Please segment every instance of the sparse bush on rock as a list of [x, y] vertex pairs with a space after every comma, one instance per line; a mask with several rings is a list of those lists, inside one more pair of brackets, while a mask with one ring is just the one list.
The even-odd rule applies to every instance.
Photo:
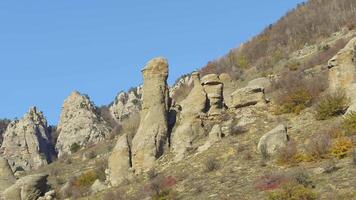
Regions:
[[324, 120], [340, 115], [344, 114], [349, 105], [349, 101], [346, 95], [342, 90], [338, 92], [326, 95], [317, 105], [316, 112], [317, 110], [316, 118], [319, 120]]
[[356, 135], [356, 112], [351, 112], [351, 113], [346, 115], [344, 120], [342, 124], [342, 128], [345, 134], [346, 135], [350, 136], [351, 135]]
[[336, 140], [332, 146], [331, 151], [331, 155], [339, 159], [343, 158], [351, 151], [352, 145], [352, 141], [350, 139], [346, 138], [340, 138]]

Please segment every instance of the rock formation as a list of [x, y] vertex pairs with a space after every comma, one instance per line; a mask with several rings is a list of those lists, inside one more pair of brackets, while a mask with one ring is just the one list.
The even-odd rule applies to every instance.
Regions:
[[83, 147], [91, 143], [94, 143], [103, 140], [110, 131], [110, 127], [97, 112], [96, 108], [87, 96], [74, 91], [65, 101], [63, 105], [61, 114], [60, 119], [57, 130], [59, 134], [56, 146], [59, 156], [61, 156], [66, 153], [71, 154], [71, 148], [74, 145], [81, 147]]
[[16, 179], [14, 176], [12, 171], [10, 165], [9, 165], [7, 160], [1, 157], [0, 158], [0, 191], [3, 191], [15, 183]]
[[289, 137], [287, 133], [287, 129], [284, 125], [280, 125], [275, 128], [262, 136], [258, 144], [258, 152], [265, 156], [272, 156], [276, 154], [280, 148], [285, 147], [285, 146], [289, 140]]
[[266, 102], [264, 91], [264, 88], [256, 85], [251, 85], [253, 86], [247, 86], [243, 88], [238, 89], [234, 92], [231, 95], [231, 105], [227, 105], [231, 108], [239, 108], [254, 105], [264, 105]]
[[356, 92], [355, 94], [356, 86], [356, 38], [351, 39], [347, 45], [336, 54], [333, 58], [329, 60], [328, 64], [329, 70], [329, 87], [332, 93], [341, 89], [345, 90], [346, 93], [353, 103], [356, 102]]
[[142, 96], [140, 87], [139, 87], [134, 91], [130, 91], [127, 93], [123, 92], [119, 93], [114, 102], [109, 108], [110, 112], [113, 117], [117, 122], [121, 122], [124, 119], [128, 118], [132, 113], [136, 113], [140, 112], [141, 108], [141, 100], [142, 102], [141, 96]]
[[212, 116], [221, 114], [222, 110], [224, 109], [223, 94], [223, 85], [218, 76], [219, 75], [213, 74], [208, 74], [203, 77], [201, 81], [202, 84], [209, 100], [209, 108], [208, 115]]
[[16, 183], [5, 190], [3, 192], [1, 195], [4, 200], [36, 200], [47, 192], [48, 188], [47, 179], [48, 175], [38, 174], [34, 175], [30, 175], [22, 178], [16, 181]]
[[4, 139], [3, 143], [1, 147], [1, 151], [4, 157], [9, 161], [10, 165], [14, 171], [21, 170], [25, 170], [36, 169], [41, 166], [50, 162], [54, 153], [54, 149], [51, 143], [51, 137], [48, 128], [47, 122], [42, 112], [38, 111], [35, 107], [31, 107], [28, 113], [24, 115], [22, 119], [14, 121], [9, 124], [7, 129], [4, 135]]
[[112, 152], [108, 160], [108, 175], [107, 179], [110, 183], [112, 186], [116, 186], [123, 182], [125, 180], [129, 180], [132, 176], [132, 174], [130, 170], [132, 166], [131, 159], [131, 151], [129, 139], [126, 133], [118, 139], [117, 143]]
[[167, 84], [168, 72], [168, 61], [164, 58], [154, 58], [146, 65], [142, 71], [144, 81], [142, 90], [143, 92], [143, 96], [140, 125], [137, 132], [132, 141], [132, 164], [136, 172], [139, 173], [143, 171], [148, 170], [154, 166], [155, 160], [161, 156], [167, 139], [167, 124], [168, 98], [168, 88]]
[[199, 73], [196, 72], [192, 74], [192, 78], [194, 83], [194, 87], [193, 88], [186, 99], [182, 101], [181, 106], [181, 111], [178, 116], [176, 124], [172, 134], [171, 143], [172, 150], [175, 154], [175, 160], [178, 161], [184, 158], [185, 153], [191, 148], [194, 140], [199, 136], [204, 134], [204, 132], [201, 119], [199, 117], [206, 111], [207, 105], [207, 95], [203, 87], [200, 82]]

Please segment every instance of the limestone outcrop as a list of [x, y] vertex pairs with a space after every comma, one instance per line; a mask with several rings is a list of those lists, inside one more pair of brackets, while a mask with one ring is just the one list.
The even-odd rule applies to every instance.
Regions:
[[43, 165], [48, 164], [52, 159], [54, 155], [54, 150], [53, 146], [51, 142], [51, 136], [48, 130], [47, 122], [42, 112], [38, 111], [35, 107], [31, 107], [28, 112], [22, 119], [13, 121], [9, 124], [6, 131], [4, 135], [4, 140], [2, 145], [1, 150], [3, 157], [7, 159], [11, 167], [14, 172], [18, 170], [25, 170], [36, 169]]
[[64, 102], [57, 130], [59, 134], [56, 146], [58, 153], [59, 157], [66, 153], [71, 154], [72, 153], [71, 148], [74, 145], [81, 147], [83, 147], [91, 143], [95, 143], [104, 139], [106, 135], [110, 134], [110, 128], [109, 126], [98, 113], [95, 106], [90, 100], [88, 96], [79, 93], [74, 91]]
[[287, 133], [287, 128], [283, 125], [279, 125], [272, 130], [262, 136], [259, 141], [258, 146], [258, 152], [264, 155], [265, 156], [271, 156], [275, 155], [278, 151], [280, 149], [286, 146], [288, 141], [289, 141], [289, 137]]
[[10, 165], [9, 165], [7, 160], [1, 157], [0, 158], [0, 191], [3, 191], [15, 183], [16, 179], [11, 169]]
[[136, 113], [140, 112], [141, 108], [142, 99], [141, 98], [142, 96], [141, 91], [141, 87], [137, 87], [136, 90], [129, 91], [128, 93], [124, 92], [119, 93], [112, 105], [111, 105], [109, 109], [111, 114], [116, 121], [120, 123], [123, 120], [129, 117], [132, 113]]
[[349, 41], [347, 45], [336, 54], [333, 58], [329, 60], [328, 64], [329, 72], [329, 87], [331, 92], [335, 92], [340, 90], [344, 90], [353, 103], [356, 102], [356, 95], [355, 91], [356, 87], [356, 38], [354, 38]]
[[209, 108], [208, 115], [212, 116], [221, 114], [224, 108], [223, 89], [223, 84], [220, 80], [218, 75], [214, 74], [209, 74], [204, 76], [201, 80], [201, 84], [202, 84], [209, 100]]
[[247, 86], [243, 88], [238, 89], [234, 92], [231, 95], [231, 105], [227, 105], [231, 108], [238, 108], [245, 107], [253, 105], [265, 105], [266, 101], [264, 92], [264, 88], [257, 85], [250, 85], [252, 86]]
[[148, 170], [154, 166], [155, 160], [161, 156], [167, 139], [167, 133], [168, 129], [167, 124], [168, 100], [168, 88], [167, 84], [168, 72], [168, 63], [166, 59], [159, 57], [160, 58], [155, 58], [148, 62], [142, 71], [143, 76], [142, 101], [142, 105], [140, 125], [137, 132], [132, 141], [132, 164], [136, 173]]
[[196, 138], [204, 134], [202, 123], [200, 116], [206, 112], [207, 108], [207, 95], [203, 87], [200, 82], [199, 73], [196, 72], [192, 74], [192, 78], [194, 83], [194, 87], [193, 88], [186, 99], [182, 101], [181, 106], [181, 110], [177, 117], [177, 121], [171, 137], [171, 147], [175, 155], [175, 160], [178, 161], [184, 158], [187, 151], [192, 148], [193, 142]]
[[121, 183], [126, 180], [129, 180], [132, 176], [133, 175], [131, 169], [132, 165], [131, 160], [131, 151], [129, 139], [126, 133], [118, 139], [117, 143], [112, 152], [108, 160], [108, 174], [107, 179], [110, 183], [113, 186], [117, 186]]
[[35, 174], [37, 175], [32, 175], [26, 176], [16, 181], [16, 183], [5, 190], [3, 192], [1, 195], [2, 199], [7, 200], [36, 200], [40, 197], [44, 195], [48, 190], [48, 188], [47, 179], [48, 175], [40, 174]]

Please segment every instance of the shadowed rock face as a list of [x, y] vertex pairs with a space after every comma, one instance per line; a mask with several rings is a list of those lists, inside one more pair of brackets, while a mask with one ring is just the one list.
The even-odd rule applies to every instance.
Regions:
[[32, 107], [27, 114], [25, 114], [23, 118], [17, 121], [14, 121], [9, 124], [7, 129], [4, 135], [4, 139], [3, 143], [1, 147], [1, 151], [4, 157], [9, 161], [10, 165], [15, 172], [18, 169], [28, 170], [32, 169], [36, 169], [43, 165], [48, 164], [54, 154], [54, 149], [51, 143], [51, 137], [48, 130], [47, 122], [42, 112], [38, 111], [36, 107]]
[[95, 107], [88, 97], [79, 93], [75, 91], [64, 102], [57, 130], [59, 134], [56, 146], [59, 156], [61, 156], [66, 153], [71, 154], [71, 145], [76, 144], [83, 147], [91, 143], [95, 143], [104, 139], [106, 135], [110, 132], [110, 128], [108, 124], [104, 121], [102, 117], [98, 115]]
[[132, 142], [132, 164], [137, 173], [148, 170], [154, 166], [155, 160], [161, 156], [163, 152], [163, 149], [167, 139], [167, 124], [168, 98], [168, 88], [167, 84], [168, 72], [168, 61], [164, 58], [155, 58], [148, 62], [144, 69], [142, 71], [144, 81], [142, 90], [143, 94], [141, 117], [140, 125], [136, 134]]
[[329, 87], [332, 92], [337, 91], [341, 89], [345, 90], [347, 95], [351, 98], [352, 101], [356, 101], [356, 93], [354, 92], [356, 88], [356, 38], [353, 38], [345, 47], [336, 54], [333, 58], [329, 60], [328, 64], [329, 70]]
[[3, 191], [2, 195], [4, 199], [9, 200], [36, 200], [47, 192], [49, 187], [48, 188], [47, 179], [48, 175], [42, 174], [35, 174], [37, 175], [32, 175], [26, 176], [16, 181], [16, 183], [5, 190]]
[[0, 157], [0, 193], [9, 187], [13, 184], [15, 183], [16, 179], [14, 176], [12, 171], [6, 159]]
[[182, 101], [181, 106], [181, 111], [178, 117], [176, 125], [175, 130], [172, 134], [171, 145], [172, 149], [175, 154], [175, 160], [178, 161], [184, 158], [186, 153], [192, 146], [193, 140], [200, 135], [204, 134], [204, 132], [201, 121], [199, 118], [200, 115], [205, 112], [207, 105], [207, 95], [203, 87], [200, 82], [199, 74], [196, 72], [192, 74], [192, 78], [194, 83], [194, 87], [193, 88], [185, 100]]

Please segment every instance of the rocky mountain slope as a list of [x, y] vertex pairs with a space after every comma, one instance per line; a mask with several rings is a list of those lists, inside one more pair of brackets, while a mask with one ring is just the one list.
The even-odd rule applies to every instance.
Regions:
[[[275, 200], [302, 199], [310, 200], [321, 199], [356, 199], [356, 102], [356, 32], [344, 17], [335, 17], [335, 23], [329, 14], [325, 15], [332, 31], [323, 34], [324, 22], [318, 22], [317, 17], [297, 14], [309, 14], [311, 9], [341, 11], [340, 16], [347, 16], [351, 19], [356, 16], [354, 2], [346, 0], [334, 1], [312, 0], [299, 7], [277, 23], [246, 44], [200, 70], [184, 76], [172, 87], [168, 87], [169, 61], [162, 57], [151, 59], [142, 70], [143, 85], [127, 92], [120, 92], [114, 102], [103, 109], [95, 106], [88, 96], [75, 91], [64, 101], [59, 123], [56, 129], [49, 127], [43, 113], [33, 106], [24, 117], [8, 123], [0, 150], [0, 198], [8, 200], [27, 199], [101, 199], [105, 200], [132, 199], [259, 199]], [[296, 34], [303, 24], [297, 24], [286, 31], [286, 22], [299, 22], [306, 17], [311, 21], [307, 22], [317, 33], [301, 32], [308, 39]], [[283, 50], [283, 54], [278, 54], [278, 50]], [[300, 44], [307, 41], [311, 44]], [[339, 30], [335, 25], [338, 21]]]

